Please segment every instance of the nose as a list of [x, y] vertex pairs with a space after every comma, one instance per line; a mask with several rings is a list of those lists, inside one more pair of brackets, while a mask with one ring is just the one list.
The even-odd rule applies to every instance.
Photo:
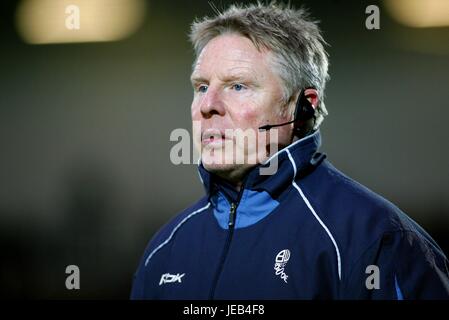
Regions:
[[216, 88], [209, 87], [206, 93], [200, 106], [200, 110], [203, 117], [207, 119], [213, 117], [211, 116], [216, 115], [223, 116], [225, 113], [225, 107], [220, 92]]

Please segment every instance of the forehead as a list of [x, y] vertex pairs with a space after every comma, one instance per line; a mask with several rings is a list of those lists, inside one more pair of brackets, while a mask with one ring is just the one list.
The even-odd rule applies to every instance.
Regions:
[[240, 35], [234, 34], [227, 34], [211, 39], [201, 52], [194, 66], [192, 77], [210, 77], [214, 75], [223, 76], [231, 74], [248, 73], [255, 75], [260, 75], [270, 71], [268, 61], [269, 52], [266, 50], [259, 51], [249, 39]]

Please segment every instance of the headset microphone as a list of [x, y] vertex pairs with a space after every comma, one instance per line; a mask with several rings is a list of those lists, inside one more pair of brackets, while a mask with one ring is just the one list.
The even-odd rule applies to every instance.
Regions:
[[291, 121], [279, 124], [270, 125], [270, 124], [259, 127], [259, 130], [269, 130], [272, 128], [282, 126], [293, 123], [295, 123], [294, 130], [296, 134], [302, 137], [308, 134], [313, 128], [315, 120], [315, 110], [311, 103], [307, 99], [304, 92], [308, 89], [314, 89], [313, 87], [309, 87], [302, 90], [300, 94], [296, 103], [294, 115], [294, 119]]

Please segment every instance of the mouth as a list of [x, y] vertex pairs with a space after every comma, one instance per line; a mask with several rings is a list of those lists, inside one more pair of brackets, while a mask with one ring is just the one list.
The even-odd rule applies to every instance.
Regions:
[[201, 141], [203, 146], [209, 145], [222, 144], [226, 139], [226, 137], [223, 131], [219, 130], [207, 129], [202, 133], [201, 137]]

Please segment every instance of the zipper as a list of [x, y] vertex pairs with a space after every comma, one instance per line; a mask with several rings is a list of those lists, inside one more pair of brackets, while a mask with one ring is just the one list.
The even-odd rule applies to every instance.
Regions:
[[241, 189], [237, 198], [237, 202], [230, 202], [230, 206], [228, 226], [229, 231], [227, 236], [220, 263], [213, 281], [209, 297], [209, 300], [213, 300], [215, 295], [216, 288], [221, 274], [223, 270], [224, 264], [229, 251], [230, 246], [234, 231], [236, 218], [237, 207], [239, 203], [244, 189], [244, 185], [242, 185]]
[[228, 226], [231, 231], [231, 228], [234, 229], [236, 214], [236, 207], [237, 207], [235, 203], [231, 203], [230, 211], [229, 216], [229, 221]]

